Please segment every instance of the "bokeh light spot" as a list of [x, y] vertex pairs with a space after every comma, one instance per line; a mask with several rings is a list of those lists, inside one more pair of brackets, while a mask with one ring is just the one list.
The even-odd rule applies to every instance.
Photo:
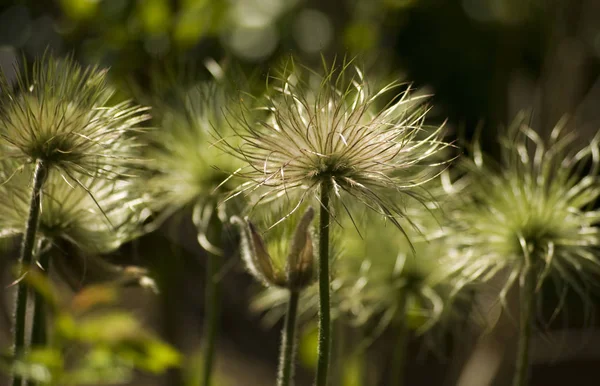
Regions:
[[302, 11], [299, 15], [294, 25], [294, 36], [300, 48], [307, 53], [316, 53], [326, 48], [332, 40], [333, 30], [332, 24], [327, 16], [320, 11], [307, 9]]
[[29, 37], [31, 32], [31, 23], [28, 11], [24, 6], [13, 6], [0, 14], [0, 46], [8, 46], [19, 47], [23, 46]]
[[248, 60], [259, 60], [271, 54], [276, 48], [278, 40], [278, 34], [274, 27], [270, 25], [263, 28], [236, 27], [228, 37], [227, 40], [229, 46], [236, 54]]

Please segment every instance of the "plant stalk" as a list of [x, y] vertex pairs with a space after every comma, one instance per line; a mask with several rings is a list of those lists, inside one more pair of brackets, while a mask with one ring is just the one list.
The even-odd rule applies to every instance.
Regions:
[[530, 342], [532, 334], [533, 324], [533, 317], [535, 305], [535, 272], [532, 266], [525, 268], [524, 282], [520, 294], [520, 320], [516, 369], [513, 382], [513, 386], [527, 386], [529, 375], [529, 360]]
[[[31, 266], [36, 236], [38, 228], [41, 205], [41, 192], [43, 184], [47, 175], [47, 169], [40, 159], [36, 163], [32, 183], [32, 189], [29, 212], [22, 241], [19, 262], [19, 275], [23, 275], [24, 270]], [[29, 288], [23, 283], [19, 283], [17, 293], [15, 309], [14, 326], [14, 351], [15, 355], [22, 355], [26, 350], [26, 323], [28, 296]], [[21, 386], [23, 381], [20, 376], [14, 375], [12, 385], [15, 386]]]
[[219, 287], [218, 278], [220, 263], [222, 257], [212, 253], [208, 252], [208, 258], [206, 276], [205, 299], [205, 317], [203, 361], [202, 386], [210, 386], [212, 378], [215, 356], [217, 335], [219, 330], [221, 292]]
[[[47, 316], [48, 310], [46, 306], [46, 299], [38, 292], [35, 293], [32, 333], [31, 344], [33, 346], [46, 346], [48, 333]], [[45, 276], [48, 276], [50, 260], [50, 251], [41, 254], [39, 258], [38, 263]]]
[[408, 327], [406, 322], [407, 312], [407, 301], [406, 290], [403, 288], [399, 294], [398, 315], [398, 322], [396, 326], [397, 335], [396, 342], [393, 353], [393, 360], [391, 365], [390, 384], [392, 386], [404, 386], [405, 382], [406, 355], [410, 336]]
[[[32, 325], [31, 346], [34, 347], [42, 347], [46, 346], [48, 338], [48, 326], [47, 321], [48, 309], [46, 303], [46, 299], [40, 293], [36, 291], [34, 297], [33, 323]], [[48, 272], [50, 260], [50, 252], [48, 251], [41, 254], [38, 261], [39, 265], [46, 277], [48, 276]], [[33, 385], [38, 385], [38, 383], [32, 382]], [[28, 383], [26, 380], [26, 386]]]
[[327, 386], [329, 361], [330, 356], [331, 336], [330, 303], [329, 252], [329, 232], [330, 220], [329, 205], [331, 190], [331, 184], [325, 181], [321, 186], [320, 200], [321, 200], [319, 227], [319, 268], [318, 272], [319, 288], [319, 329], [318, 352], [318, 360], [316, 376], [316, 386]]
[[344, 323], [339, 319], [337, 319], [332, 322], [332, 346], [333, 356], [329, 378], [329, 384], [332, 386], [342, 386], [344, 379], [344, 367], [351, 359], [349, 355], [347, 355], [346, 338], [347, 332]]
[[294, 363], [296, 340], [297, 313], [300, 293], [294, 290], [290, 290], [290, 296], [288, 304], [288, 308], [285, 320], [284, 328], [282, 336], [282, 344], [280, 353], [280, 357], [277, 386], [291, 386], [294, 374]]

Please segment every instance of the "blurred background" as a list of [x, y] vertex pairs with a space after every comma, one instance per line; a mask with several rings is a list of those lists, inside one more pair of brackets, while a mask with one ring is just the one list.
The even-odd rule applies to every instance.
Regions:
[[[112, 68], [110, 75], [126, 95], [134, 83], [143, 93], [151, 88], [151, 75], [159, 70], [184, 68], [198, 79], [210, 77], [210, 62], [233, 65], [253, 79], [264, 79], [270, 67], [292, 54], [310, 65], [320, 65], [322, 58], [358, 57], [368, 70], [387, 80], [403, 79], [433, 94], [432, 120], [447, 121], [453, 136], [469, 138], [480, 129], [485, 148], [494, 154], [498, 128], [509, 123], [519, 110], [533, 110], [533, 128], [547, 133], [565, 113], [584, 140], [596, 134], [600, 125], [600, 0], [29, 0], [1, 0], [0, 4], [0, 65], [9, 77], [14, 63], [39, 56], [49, 49], [58, 54], [72, 53], [79, 62]], [[117, 263], [142, 265], [154, 273], [162, 290], [159, 297], [134, 287], [123, 292], [121, 306], [131, 310], [166, 340], [191, 357], [200, 349], [202, 332], [203, 289], [205, 262], [190, 217], [181, 215], [151, 234], [127, 245], [109, 259]], [[223, 313], [217, 367], [225, 386], [272, 385], [279, 345], [280, 324], [267, 326], [247, 306], [256, 286], [240, 265], [233, 262], [224, 265]], [[494, 331], [464, 331], [464, 349], [449, 356], [430, 354], [416, 337], [411, 343], [411, 352], [419, 353], [408, 364], [409, 385], [502, 386], [511, 382], [515, 328], [512, 320], [501, 316]], [[574, 317], [571, 325], [562, 324], [534, 340], [532, 386], [596, 385], [600, 363], [600, 334], [591, 326], [582, 330]], [[309, 328], [301, 341], [297, 386], [310, 385], [315, 359], [311, 349], [316, 338]], [[163, 378], [140, 375], [131, 385], [181, 385], [182, 372], [173, 370]], [[9, 283], [8, 267], [16, 247], [9, 245], [1, 264], [4, 289]], [[9, 342], [8, 312], [4, 303], [1, 343]], [[373, 360], [388, 348], [383, 335]], [[350, 376], [346, 386], [357, 385]]]

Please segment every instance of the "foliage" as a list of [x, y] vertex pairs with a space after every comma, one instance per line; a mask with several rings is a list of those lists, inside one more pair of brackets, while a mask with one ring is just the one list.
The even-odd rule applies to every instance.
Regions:
[[35, 347], [21, 357], [15, 358], [12, 364], [12, 370], [27, 379], [31, 379], [43, 385], [75, 385], [101, 382], [105, 384], [122, 384], [131, 379], [134, 370], [139, 369], [147, 372], [159, 374], [172, 367], [179, 365], [181, 361], [180, 354], [156, 337], [143, 326], [135, 316], [130, 313], [109, 308], [117, 299], [117, 289], [111, 286], [89, 286], [80, 291], [71, 299], [64, 298], [45, 276], [35, 270], [31, 270], [26, 278], [27, 282], [43, 295], [52, 310], [53, 318], [50, 342], [47, 346]]

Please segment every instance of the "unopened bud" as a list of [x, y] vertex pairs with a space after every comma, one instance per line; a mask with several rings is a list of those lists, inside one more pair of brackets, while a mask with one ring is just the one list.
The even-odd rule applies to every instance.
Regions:
[[268, 252], [265, 242], [253, 223], [246, 218], [233, 217], [231, 221], [241, 227], [241, 254], [249, 270], [255, 277], [266, 285], [272, 285], [287, 288], [298, 291], [304, 288], [310, 284], [314, 275], [314, 251], [310, 227], [311, 222], [314, 217], [314, 210], [310, 207], [301, 218], [294, 231], [291, 241], [286, 265], [276, 263]]
[[241, 255], [245, 262], [248, 269], [253, 276], [266, 285], [286, 286], [284, 273], [278, 271], [274, 265], [271, 257], [268, 253], [264, 242], [261, 235], [257, 231], [254, 225], [247, 218], [243, 219], [235, 216], [230, 220], [241, 227]]
[[314, 250], [311, 232], [310, 231], [310, 225], [314, 217], [314, 210], [309, 207], [296, 227], [291, 244], [286, 266], [288, 287], [295, 290], [300, 290], [310, 285], [314, 277]]

